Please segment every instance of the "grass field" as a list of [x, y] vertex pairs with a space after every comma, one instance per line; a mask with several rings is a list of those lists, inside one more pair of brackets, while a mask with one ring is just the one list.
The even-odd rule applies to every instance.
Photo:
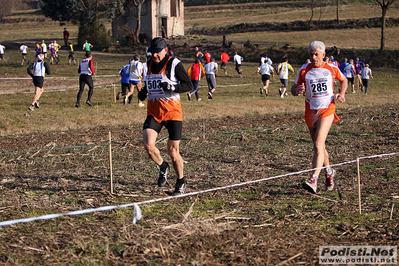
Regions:
[[[256, 75], [257, 63], [244, 61], [242, 78], [238, 77], [231, 62], [228, 66], [228, 76], [217, 75], [218, 87], [213, 100], [206, 100], [206, 80], [200, 82], [201, 102], [187, 100], [186, 94], [181, 95], [184, 115], [183, 134], [181, 148], [188, 185], [187, 191], [192, 193], [251, 181], [255, 183], [176, 199], [167, 199], [165, 191], [156, 186], [157, 170], [142, 148], [141, 129], [147, 112], [135, 104], [125, 105], [114, 101], [114, 90], [119, 91], [118, 71], [132, 54], [115, 54], [93, 51], [98, 76], [94, 81], [93, 107], [75, 108], [78, 81], [77, 66], [66, 65], [66, 52], [61, 50], [61, 64], [51, 66], [52, 75], [46, 77], [40, 109], [29, 113], [27, 109], [33, 97], [33, 85], [29, 79], [3, 79], [8, 78], [27, 78], [26, 67], [19, 64], [20, 56], [16, 49], [6, 49], [7, 63], [0, 62], [0, 214], [3, 221], [152, 200], [161, 201], [140, 205], [144, 217], [136, 225], [132, 224], [133, 208], [116, 209], [0, 227], [0, 264], [5, 265], [318, 265], [318, 247], [324, 245], [379, 245], [396, 246], [399, 240], [398, 213], [399, 91], [396, 85], [399, 75], [399, 69], [374, 69], [369, 95], [347, 93], [347, 103], [337, 105], [337, 112], [342, 121], [332, 127], [327, 142], [332, 164], [337, 164], [337, 189], [331, 192], [323, 191], [324, 180], [320, 181], [318, 194], [312, 195], [301, 189], [301, 182], [308, 177], [307, 169], [311, 168], [312, 144], [303, 119], [304, 97], [288, 96], [281, 100], [278, 93], [279, 77], [271, 78], [269, 98], [259, 95], [260, 76]], [[230, 35], [230, 39], [250, 40], [270, 39], [274, 42], [303, 47], [314, 37], [319, 37], [331, 46], [339, 39], [342, 47], [374, 48], [375, 42], [368, 36], [377, 35], [377, 29], [364, 29], [355, 31], [326, 31], [301, 33], [266, 33]], [[53, 28], [38, 32], [36, 23], [23, 22], [18, 29], [12, 24], [1, 25], [0, 36], [11, 42], [51, 38], [62, 32], [62, 27], [45, 20]], [[358, 196], [356, 158], [391, 153], [396, 155], [360, 159], [362, 214], [358, 210]], [[112, 166], [114, 193], [110, 193], [109, 131], [112, 135]], [[162, 130], [157, 145], [167, 161], [166, 140], [167, 131]], [[353, 16], [366, 17], [367, 9], [359, 13], [350, 5], [342, 8], [351, 10]], [[368, 37], [356, 45], [352, 39], [359, 32]], [[186, 16], [188, 26], [199, 23], [189, 12]], [[258, 21], [260, 12], [246, 13], [249, 20]], [[215, 21], [223, 21], [227, 13], [214, 12]], [[181, 58], [187, 68], [193, 58]], [[14, 15], [22, 19], [31, 17], [22, 12]], [[391, 47], [398, 41], [393, 37], [386, 44]], [[176, 179], [172, 170], [169, 191]], [[279, 178], [256, 183], [258, 180], [271, 178], [284, 174]], [[67, 25], [74, 36], [77, 28]], [[397, 29], [393, 27], [389, 33], [394, 36]], [[290, 74], [290, 86], [296, 75]], [[268, 10], [275, 18], [282, 17]], [[83, 54], [79, 51], [76, 56], [81, 59]], [[206, 36], [211, 45], [213, 37]], [[40, 15], [33, 18], [40, 23]], [[290, 11], [282, 8], [283, 15]]]

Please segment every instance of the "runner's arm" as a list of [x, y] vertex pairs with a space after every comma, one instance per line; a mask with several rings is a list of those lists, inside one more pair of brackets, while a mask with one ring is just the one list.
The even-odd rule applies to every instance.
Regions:
[[175, 87], [175, 92], [180, 93], [182, 93], [190, 91], [193, 89], [193, 86], [191, 81], [188, 75], [181, 62], [177, 64], [175, 68], [175, 73], [176, 77], [180, 83], [176, 85], [174, 85]]
[[52, 74], [50, 72], [50, 68], [48, 64], [46, 63], [48, 62], [44, 62], [45, 71], [47, 75], [48, 75]]
[[339, 102], [344, 103], [346, 101], [345, 96], [348, 85], [348, 83], [347, 79], [344, 75], [340, 75], [342, 76], [338, 79], [340, 82], [340, 91], [335, 97]]
[[33, 77], [33, 75], [31, 71], [33, 68], [33, 62], [32, 64], [28, 66], [27, 71], [28, 74], [32, 77]]

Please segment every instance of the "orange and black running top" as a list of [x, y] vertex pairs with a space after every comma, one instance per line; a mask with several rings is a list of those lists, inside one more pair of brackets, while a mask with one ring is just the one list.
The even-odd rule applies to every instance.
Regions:
[[[148, 100], [147, 115], [151, 115], [159, 123], [170, 120], [181, 121], [183, 120], [182, 108], [180, 98], [180, 93], [186, 92], [192, 90], [193, 86], [184, 68], [179, 59], [167, 56], [158, 64], [152, 62], [152, 60], [147, 62], [147, 71], [144, 75], [144, 79], [148, 93]], [[161, 82], [166, 82], [174, 86], [175, 90], [173, 91], [165, 91], [160, 85]]]

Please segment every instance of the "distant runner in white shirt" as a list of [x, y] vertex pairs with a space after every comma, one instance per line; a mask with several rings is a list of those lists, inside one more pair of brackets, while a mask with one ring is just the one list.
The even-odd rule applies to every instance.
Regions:
[[207, 82], [208, 86], [208, 99], [213, 99], [213, 93], [215, 92], [216, 88], [216, 76], [218, 72], [218, 64], [216, 63], [214, 58], [212, 57], [210, 61], [210, 63], [208, 63], [204, 66], [206, 77]]
[[47, 59], [48, 58], [47, 55], [47, 46], [44, 40], [43, 39], [41, 44], [42, 50], [43, 55], [44, 53], [44, 58]]
[[234, 58], [234, 62], [236, 63], [236, 67], [235, 68], [237, 72], [238, 73], [240, 78], [242, 77], [242, 72], [240, 68], [241, 66], [241, 64], [244, 59], [244, 58], [239, 55], [238, 52], [235, 52], [235, 54], [233, 58]]
[[35, 109], [33, 108], [39, 108], [39, 100], [43, 92], [43, 86], [45, 75], [50, 75], [50, 69], [48, 64], [44, 60], [44, 55], [45, 54], [42, 53], [38, 54], [37, 61], [31, 64], [27, 69], [27, 73], [32, 77], [35, 88], [35, 94], [33, 100], [31, 104], [28, 108], [31, 112]]
[[[20, 48], [21, 56], [22, 54], [21, 65], [23, 65], [24, 64], [26, 56], [28, 50], [28, 46], [24, 45], [26, 44], [21, 44]], [[29, 61], [26, 62], [29, 64]]]
[[280, 76], [280, 80], [282, 84], [279, 90], [281, 98], [284, 98], [284, 95], [287, 95], [287, 91], [288, 83], [289, 79], [288, 78], [289, 71], [292, 71], [290, 72], [294, 73], [294, 69], [293, 68], [288, 62], [288, 58], [284, 57], [283, 60], [283, 62], [278, 65], [277, 68], [277, 74], [281, 75]]
[[[144, 73], [144, 66], [140, 61], [140, 56], [136, 54], [135, 56], [134, 54], [133, 60], [130, 64], [130, 71], [129, 69], [130, 74], [129, 83], [130, 83], [129, 88], [129, 92], [126, 94], [123, 102], [124, 102], [125, 105], [129, 100], [129, 104], [131, 102], [132, 96], [134, 92], [134, 87], [136, 86], [138, 93], [139, 93], [142, 88], [142, 81]], [[140, 100], [139, 98], [138, 101], [138, 105], [139, 107], [143, 107], [144, 105]]]
[[4, 54], [6, 47], [5, 46], [0, 44], [0, 62], [1, 60], [5, 62], [6, 62], [6, 59], [4, 58]]
[[260, 93], [262, 96], [264, 91], [265, 93], [266, 98], [268, 95], [268, 89], [270, 78], [270, 76], [271, 74], [273, 78], [274, 76], [274, 70], [272, 66], [267, 63], [264, 63], [268, 61], [264, 61], [258, 69], [256, 73], [261, 75], [261, 79], [263, 84], [263, 87], [260, 88]]

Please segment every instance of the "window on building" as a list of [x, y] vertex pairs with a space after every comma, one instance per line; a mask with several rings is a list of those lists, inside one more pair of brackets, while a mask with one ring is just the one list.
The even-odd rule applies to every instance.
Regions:
[[179, 17], [180, 15], [180, 0], [170, 0], [170, 4], [171, 12], [170, 11], [171, 17]]

